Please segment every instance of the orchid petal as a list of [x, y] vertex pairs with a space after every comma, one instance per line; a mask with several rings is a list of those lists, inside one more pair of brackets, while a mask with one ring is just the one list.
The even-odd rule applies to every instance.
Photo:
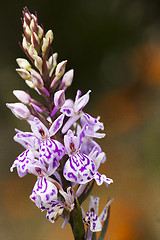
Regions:
[[88, 128], [88, 124], [85, 124], [82, 129], [80, 133], [79, 134], [79, 149], [81, 145], [82, 145], [83, 141], [86, 136], [85, 134]]
[[38, 140], [33, 133], [29, 132], [23, 132], [18, 130], [19, 132], [14, 136], [14, 140], [23, 146], [24, 148], [29, 149], [38, 149], [40, 144], [39, 138]]
[[77, 90], [77, 93], [75, 99], [75, 103], [81, 96], [82, 92], [79, 90]]
[[47, 139], [47, 140], [41, 143], [40, 148], [40, 160], [44, 161], [45, 163], [49, 163], [53, 161], [55, 157], [56, 161], [58, 161], [64, 156], [65, 152], [64, 146], [59, 141], [51, 139]]
[[10, 169], [12, 173], [13, 169], [13, 168], [17, 167], [17, 170], [19, 177], [22, 177], [26, 175], [28, 173], [26, 172], [31, 173], [37, 176], [41, 175], [46, 173], [46, 169], [45, 166], [36, 159], [35, 160], [34, 155], [32, 151], [28, 150], [27, 150], [20, 154], [14, 162]]
[[27, 150], [26, 150], [17, 157], [10, 169], [11, 173], [13, 170], [13, 168], [17, 167], [17, 170], [19, 177], [23, 177], [27, 174], [28, 170], [28, 165], [29, 163], [34, 161], [34, 155], [31, 151]]
[[52, 124], [49, 130], [50, 137], [56, 134], [57, 132], [61, 127], [62, 126], [65, 115], [63, 114], [61, 114]]
[[31, 126], [32, 131], [37, 138], [41, 140], [45, 140], [45, 139], [49, 138], [49, 131], [45, 125], [37, 118], [35, 116], [34, 120], [29, 122]]
[[70, 116], [74, 115], [74, 111], [73, 108], [74, 104], [73, 100], [69, 99], [67, 99], [61, 108], [61, 110], [60, 111], [65, 114], [65, 115], [69, 117]]
[[87, 156], [79, 153], [80, 154], [76, 154], [70, 157], [65, 164], [63, 171], [63, 174], [66, 179], [74, 183], [84, 184], [92, 180], [94, 176], [95, 166], [94, 162]]
[[76, 152], [79, 148], [79, 138], [75, 136], [74, 135], [72, 130], [68, 130], [67, 135], [64, 136], [64, 142], [66, 150], [68, 154], [69, 155], [70, 155], [74, 152]]
[[62, 107], [61, 110], [61, 112], [67, 116], [68, 117], [73, 116], [74, 115], [74, 111], [73, 108], [69, 107]]
[[100, 221], [101, 222], [105, 221], [107, 217], [107, 212], [108, 214], [107, 210], [108, 212], [108, 208], [111, 203], [113, 200], [113, 199], [109, 200], [108, 202], [101, 213], [99, 217]]
[[84, 223], [89, 226], [91, 231], [93, 232], [97, 232], [102, 230], [102, 225], [97, 215], [92, 210], [91, 212], [87, 212], [85, 217], [83, 219]]
[[94, 176], [95, 182], [96, 180], [97, 185], [102, 185], [103, 183], [104, 181], [108, 187], [108, 184], [113, 183], [113, 180], [109, 178], [107, 178], [103, 173], [102, 175], [97, 171]]
[[40, 178], [38, 178], [35, 184], [31, 196], [30, 194], [30, 199], [35, 203], [38, 208], [41, 208], [43, 202], [43, 207], [48, 206], [46, 205], [52, 201], [57, 199], [57, 192], [58, 194], [57, 188], [54, 184], [49, 181], [44, 177]]
[[99, 201], [99, 197], [95, 197], [95, 198], [92, 196], [90, 196], [89, 211], [90, 213], [90, 211], [94, 211], [96, 215], [98, 215]]
[[104, 130], [104, 126], [102, 122], [99, 122], [98, 118], [99, 119], [98, 117], [97, 119], [86, 113], [84, 113], [83, 116], [88, 124], [89, 124], [95, 127], [96, 125], [96, 127], [95, 131], [100, 130], [98, 129]]
[[63, 134], [67, 132], [70, 127], [81, 117], [80, 113], [79, 115], [75, 115], [69, 118], [68, 120], [64, 125], [62, 129], [62, 132]]
[[100, 146], [99, 146], [97, 142], [90, 138], [86, 137], [83, 141], [81, 148], [81, 152], [87, 155], [91, 155], [90, 154], [92, 151], [95, 146], [96, 148], [97, 149], [99, 153], [103, 151], [102, 150]]
[[103, 152], [99, 153], [99, 154], [94, 160], [96, 166], [96, 170], [98, 170], [100, 166], [100, 164], [105, 162], [106, 160], [106, 154]]
[[54, 203], [52, 203], [50, 208], [48, 209], [46, 217], [50, 222], [54, 223], [63, 212], [64, 208], [64, 206], [62, 202], [54, 201], [52, 202]]
[[76, 100], [74, 106], [74, 110], [77, 114], [79, 112], [85, 107], [89, 100], [89, 94], [91, 91], [90, 89], [86, 94], [81, 97], [77, 99]]

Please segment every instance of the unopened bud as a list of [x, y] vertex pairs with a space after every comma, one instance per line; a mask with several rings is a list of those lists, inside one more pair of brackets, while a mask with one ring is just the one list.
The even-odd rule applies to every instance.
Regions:
[[36, 33], [34, 32], [33, 31], [31, 38], [31, 43], [34, 47], [34, 48], [38, 49], [37, 48], [39, 45], [39, 39]]
[[40, 40], [43, 36], [43, 34], [44, 32], [41, 26], [38, 25], [37, 28], [38, 26], [38, 34], [37, 34]]
[[25, 79], [26, 84], [31, 88], [35, 88], [35, 86], [32, 81], [26, 80]]
[[8, 103], [6, 104], [9, 109], [10, 107], [10, 109], [15, 116], [20, 119], [28, 119], [31, 115], [31, 114], [28, 108], [22, 103]]
[[46, 34], [45, 35], [45, 39], [51, 44], [53, 40], [53, 31], [52, 30], [48, 30]]
[[27, 37], [31, 37], [32, 33], [29, 27], [28, 28], [28, 24], [24, 29], [25, 34]]
[[31, 76], [33, 84], [37, 87], [41, 89], [42, 87], [43, 89], [43, 87], [44, 83], [43, 85], [43, 80], [40, 74], [35, 71], [36, 70], [31, 69]]
[[52, 43], [53, 39], [53, 34], [52, 30], [49, 30], [45, 35], [45, 37], [43, 39], [42, 49], [42, 53], [45, 54], [46, 51], [51, 43]]
[[66, 63], [67, 65], [67, 60], [60, 62], [57, 66], [55, 71], [55, 75], [58, 79], [61, 78], [65, 71]]
[[20, 90], [14, 90], [13, 93], [18, 99], [20, 101], [25, 104], [29, 104], [31, 99], [30, 95], [25, 92], [26, 91]]
[[31, 22], [31, 18], [29, 14], [30, 13], [24, 12], [24, 21], [26, 21], [26, 22], [29, 26], [30, 20]]
[[46, 38], [43, 38], [42, 51], [42, 52], [44, 55], [49, 45], [49, 43]]
[[57, 91], [54, 95], [54, 102], [55, 106], [59, 108], [62, 107], [65, 102], [65, 91], [64, 90], [61, 90]]
[[34, 55], [38, 55], [38, 54], [33, 45], [30, 45], [29, 50], [28, 52], [30, 56], [34, 59]]
[[21, 77], [25, 80], [31, 81], [31, 76], [29, 72], [27, 70], [23, 69], [19, 68], [21, 69], [16, 69], [16, 70]]
[[29, 43], [27, 41], [25, 36], [24, 35], [22, 42], [22, 47], [26, 50], [28, 51], [29, 47]]
[[40, 72], [42, 75], [42, 62], [43, 64], [42, 58], [36, 55], [34, 55], [34, 59], [35, 59], [34, 63], [36, 67]]
[[36, 20], [34, 21], [37, 22], [37, 17], [33, 14], [31, 14], [32, 19]]
[[58, 54], [56, 53], [54, 53], [49, 59], [47, 62], [47, 66], [49, 71], [49, 77], [51, 77], [54, 70], [57, 64], [57, 58]]
[[17, 58], [16, 61], [20, 68], [22, 68], [26, 70], [29, 70], [31, 67], [30, 63], [25, 59], [21, 58]]
[[64, 84], [66, 88], [67, 87], [68, 87], [72, 84], [74, 72], [74, 70], [72, 69], [70, 70], [64, 74], [63, 78], [62, 79], [62, 84]]
[[36, 27], [36, 23], [34, 19], [32, 18], [31, 22], [30, 23], [30, 27], [31, 31], [34, 31]]
[[28, 25], [25, 19], [24, 18], [23, 25], [24, 30]]

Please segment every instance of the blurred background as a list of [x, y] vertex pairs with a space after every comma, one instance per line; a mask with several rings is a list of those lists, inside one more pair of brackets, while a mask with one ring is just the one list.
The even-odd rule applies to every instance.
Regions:
[[[114, 198], [111, 208], [111, 214], [108, 232], [106, 239], [115, 240], [158, 240], [160, 235], [160, 107], [160, 2], [155, 0], [111, 0], [87, 0], [67, 1], [63, 0], [59, 1], [52, 0], [40, 1], [13, 1], [9, 0], [1, 2], [0, 15], [0, 28], [1, 32], [0, 43], [1, 48], [0, 67], [0, 124], [1, 137], [0, 142], [0, 185], [1, 189], [0, 202], [0, 239], [9, 240], [48, 240], [52, 239], [57, 240], [73, 239], [70, 227], [61, 228], [62, 222], [60, 218], [55, 224], [51, 224], [29, 198], [36, 178], [30, 175], [20, 179], [15, 171], [11, 174], [9, 170], [12, 163], [23, 149], [13, 141], [14, 128], [29, 129], [25, 122], [16, 119], [6, 107], [4, 103], [17, 101], [12, 93], [13, 89], [29, 89], [15, 71], [17, 67], [15, 59], [24, 55], [18, 44], [22, 37], [21, 19], [23, 6], [27, 6], [31, 12], [37, 11], [39, 20], [44, 26], [45, 31], [52, 29], [55, 37], [53, 44], [53, 51], [59, 53], [58, 62], [68, 59], [67, 70], [74, 67], [75, 73], [73, 85], [67, 91], [68, 96], [74, 98], [77, 89], [81, 89], [84, 94], [90, 89], [92, 90], [90, 101], [85, 110], [95, 117], [100, 116], [105, 125], [106, 138], [99, 142], [107, 155], [107, 161], [99, 171], [114, 179], [114, 183], [108, 188], [104, 185], [100, 187], [94, 187], [92, 195], [101, 197], [100, 202], [100, 212], [109, 198]], [[87, 210], [89, 198], [84, 205], [84, 209]]]

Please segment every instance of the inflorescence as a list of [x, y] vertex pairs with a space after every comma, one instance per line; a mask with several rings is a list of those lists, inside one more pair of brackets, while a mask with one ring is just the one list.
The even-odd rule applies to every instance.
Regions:
[[[74, 101], [65, 97], [65, 91], [71, 85], [73, 78], [73, 69], [66, 72], [65, 71], [67, 61], [63, 61], [57, 64], [57, 53], [53, 53], [51, 46], [53, 39], [53, 32], [50, 30], [45, 34], [42, 26], [38, 24], [37, 14], [31, 14], [25, 6], [23, 12], [23, 17], [22, 21], [24, 34], [21, 46], [29, 60], [18, 58], [16, 63], [20, 66], [16, 70], [20, 76], [24, 79], [27, 85], [35, 90], [39, 94], [43, 101], [41, 102], [32, 98], [29, 93], [21, 90], [14, 90], [13, 92], [20, 102], [16, 103], [8, 103], [7, 105], [16, 117], [27, 121], [30, 126], [31, 132], [26, 132], [16, 129], [15, 141], [22, 145], [26, 149], [16, 159], [11, 167], [11, 173], [16, 167], [19, 177], [23, 177], [28, 173], [34, 174], [37, 178], [36, 182], [31, 193], [30, 198], [42, 211], [46, 211], [46, 216], [49, 221], [54, 223], [60, 215], [64, 218], [63, 226], [68, 222], [73, 224], [71, 215], [75, 208], [76, 210], [88, 196], [95, 181], [98, 186], [104, 183], [108, 186], [113, 180], [98, 172], [100, 164], [106, 162], [106, 156], [95, 139], [103, 138], [105, 134], [97, 131], [104, 130], [104, 126], [99, 117], [95, 118], [82, 110], [89, 101], [90, 90], [84, 95], [78, 90]], [[103, 230], [101, 222], [105, 221], [107, 216], [107, 212], [111, 199], [107, 204], [98, 218], [98, 206], [99, 198], [91, 196], [89, 208], [87, 213], [80, 207], [84, 225], [85, 223], [88, 227], [88, 236], [94, 232]]]

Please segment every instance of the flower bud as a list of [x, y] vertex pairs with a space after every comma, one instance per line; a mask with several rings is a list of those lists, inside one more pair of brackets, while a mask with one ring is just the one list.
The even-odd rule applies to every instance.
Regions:
[[51, 44], [53, 40], [53, 31], [52, 30], [48, 30], [46, 34], [45, 35], [45, 39]]
[[23, 17], [24, 15], [24, 21], [26, 21], [26, 22], [29, 26], [30, 20], [31, 22], [31, 17], [27, 11], [29, 10], [26, 8], [24, 8]]
[[41, 26], [37, 25], [38, 30], [38, 34], [37, 34], [40, 40], [43, 36], [43, 34], [44, 32]]
[[31, 69], [31, 77], [33, 84], [37, 87], [41, 89], [42, 87], [43, 89], [43, 84], [44, 86], [43, 81], [43, 80], [40, 74], [35, 71], [36, 70]]
[[25, 59], [21, 58], [17, 58], [16, 60], [18, 65], [20, 66], [18, 67], [25, 69], [25, 70], [29, 70], [31, 67], [30, 63]]
[[51, 77], [55, 68], [57, 64], [57, 58], [58, 54], [56, 53], [54, 53], [49, 59], [47, 62], [47, 66], [49, 71], [49, 77]]
[[74, 70], [72, 69], [70, 70], [64, 74], [63, 78], [62, 79], [62, 85], [63, 83], [65, 87], [69, 87], [72, 83], [73, 80]]
[[[23, 21], [23, 28], [25, 29], [27, 27], [29, 22], [28, 22], [28, 20], [26, 21], [26, 19], [24, 19], [24, 21]], [[28, 23], [27, 22], [28, 22]]]
[[24, 32], [27, 37], [31, 37], [32, 32], [31, 31], [29, 27], [28, 28], [28, 24], [24, 29]]
[[42, 53], [45, 54], [45, 53], [47, 50], [47, 49], [52, 42], [53, 40], [53, 34], [52, 30], [49, 30], [45, 35], [45, 37], [43, 39], [42, 49]]
[[26, 91], [20, 90], [14, 90], [13, 93], [18, 99], [20, 101], [25, 104], [29, 104], [31, 99], [30, 95], [25, 92]]
[[43, 61], [42, 63], [42, 58], [36, 55], [34, 55], [34, 59], [35, 59], [34, 63], [36, 67], [40, 72], [42, 75], [42, 65]]
[[33, 45], [31, 44], [29, 48], [29, 51], [28, 52], [30, 56], [34, 59], [34, 55], [38, 55], [38, 54]]
[[59, 108], [62, 107], [65, 102], [65, 91], [64, 90], [61, 90], [57, 91], [54, 95], [54, 102], [55, 106]]
[[22, 42], [22, 47], [26, 50], [28, 51], [29, 47], [29, 43], [27, 41], [25, 36], [24, 35]]
[[65, 71], [65, 67], [66, 67], [67, 60], [60, 62], [57, 66], [55, 71], [55, 75], [58, 79], [61, 78]]
[[32, 18], [31, 22], [30, 23], [30, 27], [31, 31], [35, 31], [36, 27], [36, 23], [35, 19]]
[[31, 38], [31, 43], [34, 47], [36, 50], [39, 46], [39, 39], [36, 33], [34, 32], [33, 31]]
[[43, 38], [42, 51], [42, 52], [44, 55], [49, 45], [49, 43], [46, 38]]
[[31, 14], [32, 20], [33, 18], [36, 23], [37, 21], [37, 17], [33, 14]]
[[26, 84], [31, 88], [35, 88], [35, 86], [32, 81], [26, 80], [25, 79]]
[[9, 109], [10, 107], [10, 109], [15, 116], [20, 119], [28, 119], [31, 115], [31, 114], [28, 108], [22, 103], [8, 103], [6, 104]]
[[27, 70], [23, 69], [19, 68], [21, 69], [16, 69], [16, 70], [21, 77], [25, 80], [31, 81], [31, 76], [29, 72]]

